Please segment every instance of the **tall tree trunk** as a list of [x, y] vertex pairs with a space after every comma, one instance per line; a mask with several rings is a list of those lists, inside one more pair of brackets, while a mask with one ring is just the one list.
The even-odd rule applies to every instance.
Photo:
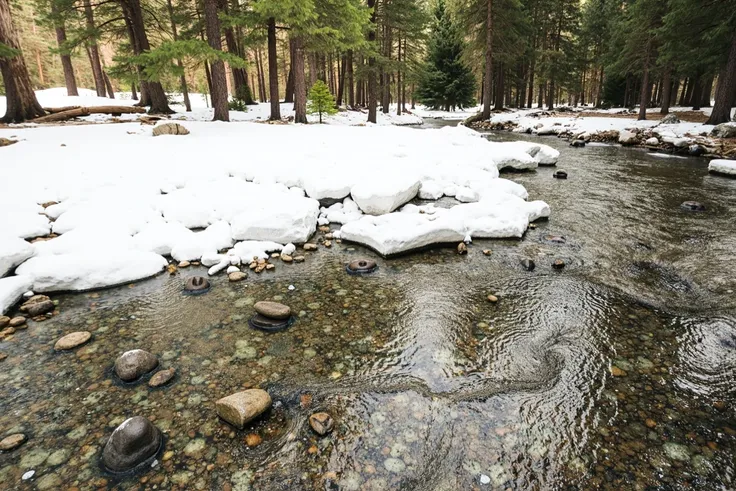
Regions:
[[[19, 53], [11, 58], [0, 58], [0, 72], [3, 78], [6, 95], [6, 112], [0, 123], [19, 123], [37, 117], [43, 116], [45, 112], [38, 102], [34, 93], [29, 74], [22, 54]], [[9, 0], [0, 0], [0, 42], [12, 49], [20, 51], [20, 36], [12, 21]]]
[[[370, 57], [368, 61], [368, 81], [367, 88], [368, 118], [368, 122], [376, 123], [377, 119], [377, 98], [376, 75], [376, 61], [374, 57]], [[376, 0], [367, 0], [368, 8], [372, 10], [370, 21], [370, 25], [368, 28], [368, 41], [369, 45], [375, 44], [376, 36], [376, 17], [375, 6]]]
[[667, 67], [664, 73], [662, 83], [662, 98], [660, 114], [667, 115], [669, 112], [672, 88], [671, 72], [672, 72], [671, 68]]
[[504, 66], [499, 62], [497, 62], [495, 78], [494, 106], [494, 110], [498, 111], [503, 110], [504, 104], [504, 97], [505, 91], [504, 82], [505, 84], [504, 75]]
[[341, 55], [341, 63], [339, 64], [338, 77], [338, 84], [337, 99], [336, 103], [338, 107], [342, 106], [344, 95], [345, 97], [345, 87], [347, 64], [347, 54]]
[[289, 42], [290, 61], [290, 65], [285, 89], [285, 94], [284, 103], [294, 103], [294, 87], [295, 83], [294, 78], [294, 68], [295, 48], [295, 41], [293, 37], [290, 37]]
[[[100, 60], [99, 51], [96, 39], [93, 38], [87, 41], [87, 47], [91, 64], [92, 72], [97, 94], [100, 97], [105, 97], [106, 91], [102, 69]], [[90, 0], [83, 0], [87, 31], [94, 32], [96, 28], [94, 20], [94, 16]]]
[[711, 115], [706, 124], [717, 125], [729, 121], [731, 117], [731, 109], [734, 102], [734, 95], [736, 92], [736, 30], [732, 34], [732, 39], [727, 64], [724, 70], [721, 71], [715, 98], [715, 103]]
[[691, 81], [689, 77], [688, 77], [684, 79], [683, 83], [682, 90], [679, 100], [678, 105], [682, 107], [686, 105], [687, 101], [687, 94], [688, 90], [691, 90]]
[[713, 88], [714, 76], [709, 76], [706, 80], [702, 87], [700, 105], [702, 107], [711, 107], [711, 95]]
[[78, 96], [78, 90], [75, 76], [70, 54], [65, 47], [66, 39], [67, 41], [64, 20], [59, 18], [59, 12], [57, 2], [51, 2], [51, 7], [55, 20], [54, 26], [58, 45], [60, 52], [60, 57], [64, 75], [68, 96]]
[[640, 107], [638, 120], [646, 120], [646, 116], [649, 100], [650, 89], [649, 74], [649, 68], [651, 48], [651, 40], [647, 42], [645, 54], [643, 73], [640, 95]]
[[397, 66], [397, 115], [401, 115], [402, 113], [401, 86], [402, 88], [402, 74], [401, 65], [402, 57], [401, 59], [402, 51], [402, 42], [400, 33], [398, 37]]
[[346, 60], [347, 91], [347, 105], [349, 109], [355, 106], [355, 92], [354, 83], [353, 60], [353, 50], [348, 50]]
[[294, 88], [294, 97], [295, 123], [307, 123], [307, 117], [306, 110], [307, 100], [306, 96], [307, 94], [305, 68], [305, 57], [302, 36], [295, 36], [291, 41], [293, 48], [293, 55], [291, 63], [291, 70], [293, 74]]
[[485, 81], [483, 97], [483, 102], [482, 119], [486, 120], [490, 119], [492, 92], [492, 65], [493, 43], [493, 0], [486, 0], [486, 35], [485, 42], [485, 66], [484, 79]]
[[[133, 51], [137, 55], [150, 50], [150, 47], [146, 33], [145, 28], [140, 0], [120, 0], [121, 5], [125, 16], [129, 20], [134, 39]], [[141, 81], [142, 87], [145, 87], [146, 94], [150, 99], [149, 114], [170, 114], [174, 112], [169, 108], [166, 95], [160, 82], [146, 81]], [[144, 67], [140, 66], [138, 71], [143, 72]]]
[[267, 20], [268, 42], [268, 57], [270, 104], [270, 120], [281, 120], [280, 109], [280, 102], [278, 81], [276, 31], [276, 27], [275, 18], [272, 17]]
[[535, 67], [536, 63], [536, 56], [533, 55], [531, 61], [529, 72], [529, 85], [528, 92], [527, 103], [526, 107], [531, 109], [533, 104], [534, 88]]
[[259, 47], [256, 52], [258, 71], [259, 86], [260, 98], [261, 102], [267, 102], [268, 100], [265, 81], [265, 72], [263, 64], [263, 56]]
[[[217, 59], [211, 62], [212, 94], [212, 105], [214, 109], [214, 121], [229, 121], [227, 78], [224, 61]], [[208, 44], [214, 51], [222, 51], [220, 22], [218, 16], [217, 0], [204, 0], [204, 13]]]
[[701, 109], [700, 105], [702, 94], [702, 76], [699, 72], [694, 81], [693, 92], [691, 98], [692, 110], [696, 111]]
[[131, 84], [131, 99], [134, 100], [138, 100], [138, 96], [136, 92], [136, 86], [134, 82], [132, 83]]
[[[186, 111], [191, 113], [191, 106], [185, 74], [183, 72], [183, 64], [181, 59], [177, 59], [177, 65], [182, 71], [180, 78], [180, 84]], [[174, 14], [172, 0], [167, 0], [167, 7], [169, 15], [173, 38], [174, 42], [178, 40], [178, 34]]]
[[111, 99], [115, 99], [114, 90], [110, 79], [107, 73], [103, 70], [103, 75], [107, 92], [108, 97]]

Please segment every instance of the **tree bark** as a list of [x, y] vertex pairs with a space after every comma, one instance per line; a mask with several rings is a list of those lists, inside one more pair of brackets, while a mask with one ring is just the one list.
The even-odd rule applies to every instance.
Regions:
[[[142, 9], [140, 4], [140, 0], [120, 0], [124, 15], [128, 19], [133, 38], [133, 52], [137, 55], [150, 50], [150, 46], [147, 37], [143, 20]], [[145, 81], [141, 80], [142, 94], [145, 89], [145, 96], [150, 99], [149, 114], [170, 114], [174, 112], [169, 108], [167, 98], [162, 86], [159, 82]], [[139, 73], [143, 73], [145, 67], [139, 66]]]
[[[368, 85], [367, 89], [368, 117], [368, 122], [376, 123], [377, 119], [377, 104], [376, 69], [376, 61], [374, 57], [370, 57], [368, 61]], [[370, 25], [368, 29], [368, 41], [369, 45], [374, 44], [376, 39], [376, 17], [375, 6], [376, 0], [367, 0], [368, 8], [372, 10]]]
[[286, 83], [284, 103], [294, 103], [294, 87], [295, 83], [294, 78], [294, 68], [295, 48], [295, 41], [293, 37], [290, 37], [289, 42], [290, 64], [288, 75]]
[[486, 34], [485, 57], [485, 81], [483, 97], [483, 105], [482, 118], [485, 120], [490, 119], [492, 92], [492, 65], [493, 43], [493, 0], [486, 0]]
[[278, 82], [277, 56], [276, 33], [276, 29], [275, 18], [272, 17], [267, 20], [268, 42], [268, 59], [270, 102], [270, 120], [281, 120], [280, 109], [280, 102]]
[[495, 78], [494, 106], [494, 110], [503, 110], [504, 104], [504, 95], [505, 91], [504, 84], [504, 67], [499, 63], [497, 63]]
[[645, 53], [643, 72], [640, 97], [640, 107], [638, 120], [646, 120], [646, 116], [649, 100], [650, 83], [649, 80], [649, 70], [651, 47], [651, 38], [647, 43]]
[[66, 36], [65, 24], [63, 20], [59, 18], [58, 6], [55, 2], [51, 2], [51, 7], [55, 20], [54, 24], [57, 42], [60, 52], [60, 57], [64, 75], [68, 96], [78, 96], [78, 89], [75, 76], [70, 54], [66, 49], [64, 45], [67, 39]]
[[669, 114], [669, 110], [671, 97], [672, 87], [671, 74], [671, 70], [668, 66], [665, 71], [663, 76], [662, 85], [662, 98], [660, 114], [665, 115]]
[[134, 82], [132, 83], [131, 84], [131, 99], [134, 100], [138, 100], [138, 96], [136, 92], [136, 86]]
[[103, 71], [103, 77], [105, 82], [105, 86], [107, 91], [108, 97], [111, 99], [115, 99], [114, 90], [110, 79], [107, 73]]
[[[44, 115], [44, 111], [38, 102], [34, 93], [29, 74], [21, 52], [11, 58], [0, 58], [0, 72], [3, 78], [6, 94], [6, 115], [0, 119], [1, 123], [18, 123]], [[10, 6], [8, 0], [0, 0], [0, 42], [13, 49], [20, 51], [20, 36], [12, 22]]]
[[717, 125], [729, 121], [731, 117], [731, 109], [734, 102], [734, 95], [736, 92], [736, 30], [732, 35], [732, 40], [726, 67], [721, 72], [715, 98], [715, 103], [711, 115], [706, 124]]
[[[180, 77], [180, 84], [186, 111], [191, 113], [191, 106], [185, 74], [183, 72]], [[178, 41], [178, 34], [174, 14], [172, 0], [167, 0], [167, 5], [172, 31], [173, 40]], [[177, 66], [183, 71], [183, 64], [181, 59], [177, 59]]]
[[347, 104], [348, 108], [354, 107], [355, 103], [354, 73], [353, 70], [353, 51], [349, 49], [347, 53], [346, 64], [347, 92]]
[[700, 105], [701, 99], [702, 93], [701, 95], [702, 89], [702, 76], [699, 72], [695, 78], [693, 86], [693, 92], [691, 98], [692, 110], [696, 111], [701, 109]]
[[[99, 51], [96, 39], [92, 38], [91, 41], [87, 41], [87, 46], [94, 80], [97, 94], [100, 97], [105, 97], [106, 93], [106, 89], [99, 55]], [[84, 0], [83, 2], [87, 29], [92, 32], [96, 29], [93, 12], [90, 0]]]
[[[233, 89], [235, 97], [241, 100], [248, 105], [254, 104], [253, 94], [248, 82], [248, 75], [245, 68], [239, 68], [231, 67], [234, 85]], [[245, 53], [238, 42], [234, 30], [232, 26], [228, 26], [223, 29], [228, 52], [245, 60]], [[221, 0], [219, 4], [220, 11], [228, 12], [227, 0]], [[239, 10], [239, 4], [234, 1], [232, 9]]]
[[305, 57], [302, 36], [296, 36], [292, 39], [293, 49], [293, 54], [291, 70], [293, 74], [294, 88], [295, 123], [307, 124], [306, 103], [306, 96], [307, 94], [305, 68]]
[[[219, 58], [211, 62], [212, 93], [211, 94], [214, 111], [214, 121], [229, 121], [227, 79], [224, 61]], [[208, 43], [211, 48], [217, 51], [222, 51], [220, 22], [218, 16], [217, 0], [204, 0], [204, 9], [205, 23]]]

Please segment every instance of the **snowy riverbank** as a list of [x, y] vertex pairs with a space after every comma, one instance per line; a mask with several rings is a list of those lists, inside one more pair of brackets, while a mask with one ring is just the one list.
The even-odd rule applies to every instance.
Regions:
[[[5, 310], [26, 287], [39, 291], [92, 289], [127, 282], [156, 274], [167, 266], [166, 255], [177, 261], [201, 261], [215, 272], [287, 248], [309, 241], [319, 225], [334, 223], [335, 238], [364, 244], [387, 256], [437, 243], [458, 242], [472, 238], [521, 237], [531, 221], [550, 215], [550, 209], [543, 201], [528, 201], [524, 187], [499, 177], [499, 168], [535, 169], [540, 164], [553, 165], [560, 153], [545, 145], [529, 143], [494, 143], [463, 127], [419, 131], [388, 126], [294, 125], [239, 124], [185, 121], [189, 135], [152, 137], [153, 126], [135, 123], [0, 128], [0, 136], [18, 142], [0, 149], [0, 205], [6, 211], [1, 216], [0, 276], [15, 271], [18, 276], [0, 279], [0, 306]], [[405, 204], [417, 196], [430, 201], [445, 196], [456, 197], [456, 206], [446, 210], [430, 203]], [[59, 236], [30, 244], [29, 239]]]

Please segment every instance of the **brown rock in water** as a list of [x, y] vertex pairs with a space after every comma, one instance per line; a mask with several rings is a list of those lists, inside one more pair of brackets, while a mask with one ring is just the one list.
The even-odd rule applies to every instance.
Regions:
[[27, 313], [30, 317], [34, 317], [45, 314], [54, 310], [55, 306], [48, 296], [44, 295], [34, 295], [25, 302], [23, 304], [20, 308], [21, 311]]
[[492, 303], [494, 303], [498, 302], [498, 298], [494, 295], [490, 294], [487, 297], [488, 301]]
[[250, 447], [254, 447], [259, 445], [262, 441], [261, 437], [257, 434], [253, 433], [246, 435], [245, 441], [247, 446]]
[[0, 316], [0, 329], [5, 327], [9, 325], [11, 319], [7, 316]]
[[168, 368], [170, 369], [161, 370], [154, 374], [149, 381], [148, 385], [151, 387], [159, 387], [164, 385], [168, 383], [175, 376], [176, 370], [173, 368]]
[[334, 427], [334, 421], [328, 413], [325, 412], [313, 413], [309, 418], [309, 423], [313, 430], [319, 435], [323, 436], [330, 432]]
[[188, 129], [178, 123], [165, 123], [154, 127], [153, 132], [152, 131], [154, 137], [164, 135], [187, 135], [190, 133]]
[[23, 444], [26, 440], [26, 436], [23, 434], [17, 433], [19, 434], [13, 434], [6, 437], [0, 441], [0, 450], [5, 451], [9, 451], [14, 449], [18, 447]]
[[261, 389], [250, 389], [222, 398], [216, 402], [216, 410], [219, 417], [236, 427], [240, 429], [244, 428], [245, 424], [253, 420], [267, 410], [271, 405], [271, 397], [267, 392]]
[[302, 263], [305, 261], [305, 257], [300, 255], [298, 256], [294, 256], [293, 259], [295, 263]]
[[482, 251], [485, 256], [488, 256], [492, 254], [492, 251], [488, 249], [485, 249]]
[[9, 322], [9, 326], [12, 327], [18, 327], [26, 323], [26, 318], [21, 316], [20, 316], [12, 318]]
[[291, 315], [291, 309], [287, 306], [276, 302], [266, 301], [260, 301], [254, 304], [254, 308], [256, 312], [268, 318], [281, 320], [288, 319]]
[[59, 339], [55, 344], [54, 349], [57, 350], [69, 350], [75, 348], [84, 344], [89, 341], [91, 337], [91, 333], [87, 331], [82, 331], [78, 332], [74, 332], [66, 335]]
[[611, 366], [611, 374], [615, 377], [622, 377], [627, 375], [627, 373], [623, 370], [615, 366]]
[[457, 249], [457, 253], [461, 255], [463, 255], [467, 254], [468, 250], [467, 249], [467, 245], [463, 242], [462, 242], [458, 244]]
[[128, 382], [136, 380], [141, 376], [151, 371], [158, 366], [158, 359], [152, 354], [144, 350], [136, 349], [135, 350], [127, 351], [116, 360], [114, 369], [119, 378], [124, 381]]
[[124, 472], [132, 469], [156, 455], [161, 446], [162, 438], [160, 430], [147, 419], [140, 416], [136, 416], [125, 421], [115, 429], [105, 446], [102, 455], [102, 462], [107, 469], [113, 472]]
[[230, 282], [238, 282], [243, 280], [247, 278], [247, 273], [240, 271], [236, 271], [228, 274], [228, 278]]
[[316, 244], [310, 243], [306, 243], [303, 245], [303, 249], [306, 251], [316, 251], [318, 247], [317, 246]]

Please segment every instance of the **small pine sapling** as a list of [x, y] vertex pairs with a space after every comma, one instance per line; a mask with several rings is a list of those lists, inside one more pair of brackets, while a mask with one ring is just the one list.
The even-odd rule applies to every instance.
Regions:
[[334, 98], [330, 92], [328, 86], [323, 81], [318, 80], [312, 87], [309, 92], [308, 103], [308, 107], [307, 109], [309, 114], [319, 114], [319, 124], [323, 122], [322, 114], [329, 115], [336, 114], [337, 110]]

